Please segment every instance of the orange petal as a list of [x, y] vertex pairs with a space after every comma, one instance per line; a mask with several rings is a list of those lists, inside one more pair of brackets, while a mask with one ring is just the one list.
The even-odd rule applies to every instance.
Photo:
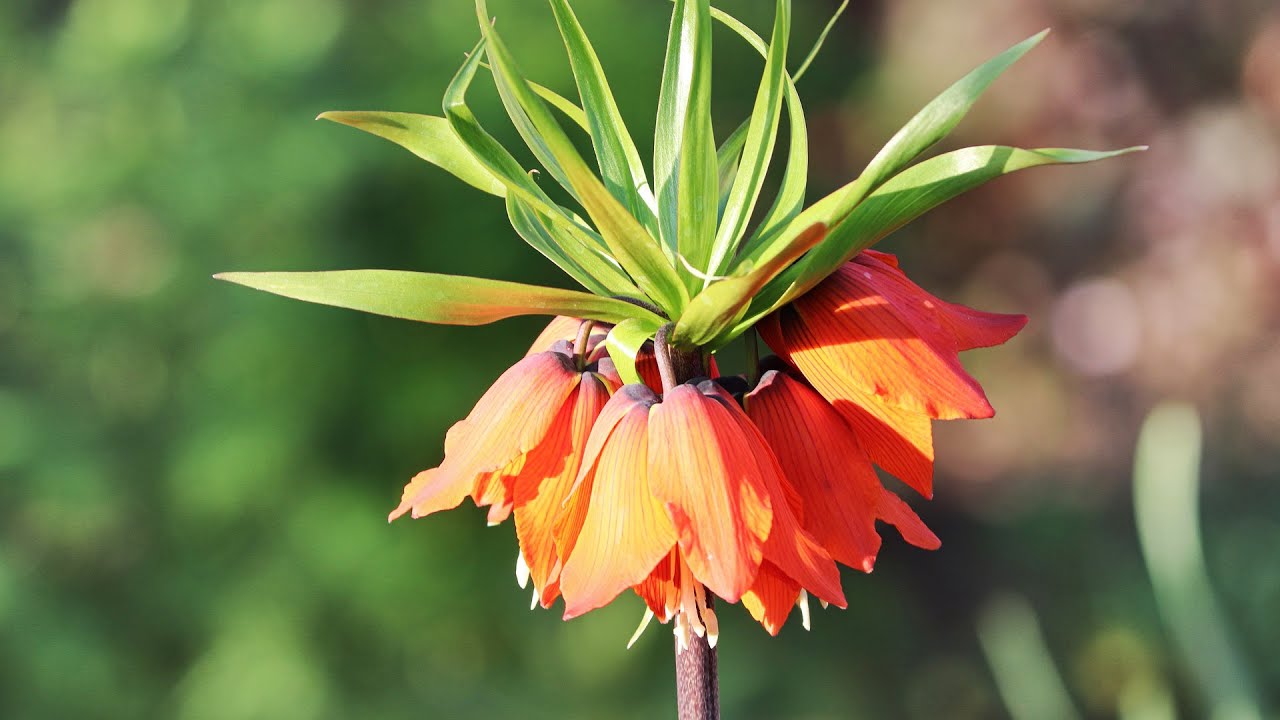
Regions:
[[857, 393], [848, 393], [848, 399], [837, 399], [833, 404], [850, 425], [870, 459], [883, 469], [899, 478], [926, 498], [933, 498], [933, 469], [934, 455], [931, 420], [926, 416], [909, 412], [879, 403], [874, 397]]
[[901, 479], [926, 497], [932, 498], [933, 451], [930, 417], [882, 403], [876, 396], [861, 391], [845, 380], [845, 370], [834, 357], [816, 352], [804, 353], [802, 365], [793, 352], [779, 312], [762, 320], [758, 327], [762, 337], [781, 357], [799, 370], [807, 381], [842, 414], [851, 426], [869, 457], [878, 465]]
[[475, 491], [477, 482], [489, 474], [504, 468], [540, 443], [581, 378], [570, 358], [559, 353], [546, 352], [527, 357], [505, 372], [483, 396], [465, 420], [455, 424], [446, 437], [445, 459], [430, 482], [421, 487], [417, 494], [405, 501], [413, 508], [415, 517], [456, 507], [466, 495]]
[[773, 518], [768, 485], [763, 474], [775, 472], [771, 466], [762, 466], [735, 420], [720, 402], [708, 397], [686, 383], [673, 389], [650, 412], [649, 474], [653, 492], [666, 506], [679, 534], [680, 547], [694, 576], [720, 597], [734, 603], [749, 588], [760, 563]]
[[585, 374], [581, 383], [540, 445], [525, 456], [525, 462], [514, 484], [515, 525], [522, 553], [544, 607], [548, 607], [556, 600], [557, 591], [551, 585], [559, 569], [559, 560], [554, 541], [554, 524], [577, 477], [584, 449], [593, 424], [609, 398], [608, 388], [595, 375]]
[[772, 635], [776, 636], [798, 600], [801, 588], [797, 583], [780, 570], [772, 563], [766, 560], [762, 564], [751, 588], [741, 599], [742, 603], [756, 620]]
[[[809, 365], [822, 364], [829, 370], [840, 398], [852, 391], [873, 395], [883, 402], [908, 411], [942, 419], [991, 417], [993, 412], [979, 385], [961, 367], [954, 340], [933, 315], [939, 301], [880, 261], [854, 259], [781, 312], [782, 340], [790, 360], [809, 376]], [[834, 398], [811, 378], [824, 395]]]
[[[430, 486], [437, 472], [436, 467], [423, 471], [414, 476], [408, 484], [403, 488], [401, 501], [397, 508], [389, 514], [388, 521], [394, 521], [412, 509], [413, 505], [413, 499]], [[467, 491], [464, 487], [451, 507], [456, 507], [467, 496]]]
[[[846, 605], [840, 583], [839, 570], [826, 550], [802, 527], [792, 506], [801, 504], [800, 495], [791, 488], [781, 467], [767, 440], [732, 398], [716, 388], [714, 397], [719, 399], [728, 413], [739, 426], [747, 440], [747, 447], [764, 471], [761, 476], [770, 494], [773, 513], [772, 526], [765, 544], [763, 557], [770, 561], [791, 578], [820, 598], [841, 607]], [[714, 384], [706, 383], [705, 388], [715, 388]], [[819, 495], [818, 501], [825, 502]]]
[[615, 392], [606, 404], [593, 424], [581, 459], [578, 474], [552, 529], [559, 558], [566, 558], [571, 555], [590, 506], [591, 485], [600, 455], [615, 428], [638, 404], [646, 408], [657, 400], [657, 395], [642, 385], [626, 385]]
[[640, 582], [632, 588], [643, 600], [659, 621], [664, 623], [670, 620], [680, 594], [679, 581], [679, 550], [673, 549], [668, 555], [661, 559], [653, 570]]
[[560, 575], [560, 589], [566, 602], [565, 618], [569, 619], [607, 604], [622, 591], [643, 581], [663, 557], [667, 556], [677, 541], [676, 531], [663, 507], [650, 490], [645, 460], [649, 449], [648, 426], [649, 407], [643, 402], [631, 402], [626, 414], [614, 427], [588, 474], [575, 491], [579, 504], [584, 494], [589, 493], [588, 507]]
[[863, 450], [840, 414], [813, 390], [777, 371], [769, 371], [744, 401], [747, 414], [760, 430], [785, 470], [787, 479], [796, 488], [805, 504], [804, 525], [837, 561], [865, 572], [871, 572], [881, 540], [875, 529], [881, 484]]
[[895, 526], [904, 540], [918, 547], [928, 550], [937, 550], [941, 545], [941, 541], [923, 522], [913, 510], [898, 496], [887, 490], [881, 489], [877, 507], [877, 513], [881, 519]]
[[[966, 306], [946, 302], [933, 297], [935, 317], [951, 334], [959, 351], [1000, 345], [1015, 336], [1027, 323], [1027, 316], [1018, 314], [998, 314], [979, 311]], [[901, 271], [896, 257], [890, 254], [869, 249], [863, 251], [859, 259], [861, 263], [869, 265], [881, 264], [882, 269], [888, 269], [905, 278]]]
[[[520, 455], [504, 468], [495, 472], [482, 475], [475, 482], [471, 495], [475, 504], [479, 507], [490, 507], [487, 521], [490, 526], [498, 525], [509, 517], [513, 509], [515, 482], [525, 465], [526, 455]], [[421, 516], [420, 512], [415, 517]]]

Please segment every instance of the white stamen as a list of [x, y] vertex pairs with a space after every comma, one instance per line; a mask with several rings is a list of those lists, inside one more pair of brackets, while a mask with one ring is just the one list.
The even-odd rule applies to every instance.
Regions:
[[527, 587], [530, 576], [530, 569], [522, 553], [518, 552], [516, 567], [516, 578], [519, 586], [522, 590]]
[[703, 621], [707, 629], [707, 639], [710, 648], [714, 649], [717, 645], [719, 632], [718, 619], [714, 611], [709, 607], [704, 607], [702, 611], [703, 615]]
[[811, 620], [809, 600], [809, 596], [806, 590], [801, 589], [797, 602], [801, 612], [803, 628], [807, 631], [811, 631]]
[[626, 646], [628, 650], [635, 644], [647, 628], [655, 616], [651, 609], [646, 608], [644, 616], [639, 626], [629, 641]]
[[689, 647], [689, 628], [687, 624], [686, 617], [683, 613], [678, 613], [675, 617], [675, 621], [673, 624], [673, 633], [677, 639], [678, 652], [682, 652]]
[[829, 608], [829, 604], [828, 602], [824, 600], [820, 600], [820, 604], [822, 609], [825, 610]]
[[532, 591], [532, 598], [530, 608], [530, 610], [534, 610], [539, 605], [540, 601], [540, 596], [537, 588], [535, 584]]

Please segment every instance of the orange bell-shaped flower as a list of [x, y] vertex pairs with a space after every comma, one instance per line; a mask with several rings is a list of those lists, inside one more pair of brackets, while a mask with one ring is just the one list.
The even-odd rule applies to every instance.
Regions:
[[932, 419], [987, 418], [995, 414], [979, 385], [960, 365], [959, 351], [1001, 344], [1015, 335], [1026, 323], [1025, 316], [984, 313], [937, 299], [906, 278], [892, 255], [866, 250], [810, 291], [759, 324], [761, 335], [772, 349], [794, 366], [847, 420], [872, 460], [929, 498], [932, 494]]
[[478, 506], [489, 506], [489, 524], [499, 524], [514, 512], [521, 553], [521, 567], [529, 573], [541, 603], [548, 608], [557, 597], [560, 562], [553, 539], [554, 520], [572, 488], [592, 425], [619, 383], [608, 360], [583, 368], [567, 343], [560, 341], [547, 351], [530, 354], [502, 375], [478, 402], [467, 418], [454, 425], [446, 435], [445, 458], [440, 466], [421, 472], [405, 487], [400, 505], [389, 517], [393, 520], [409, 512], [416, 518], [458, 506], [469, 494]]

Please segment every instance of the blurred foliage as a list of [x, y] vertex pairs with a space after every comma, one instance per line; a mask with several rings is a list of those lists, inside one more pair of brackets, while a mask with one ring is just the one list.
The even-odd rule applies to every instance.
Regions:
[[[515, 546], [510, 528], [486, 529], [479, 510], [386, 526], [403, 480], [438, 461], [446, 429], [527, 346], [539, 323], [519, 320], [474, 330], [428, 327], [283, 301], [213, 283], [213, 271], [377, 267], [454, 272], [557, 285], [566, 281], [507, 228], [501, 204], [390, 146], [311, 118], [328, 108], [438, 112], [439, 96], [476, 34], [468, 0], [45, 0], [8, 0], [0, 10], [0, 717], [22, 718], [657, 717], [673, 710], [670, 638], [659, 628], [624, 651], [642, 604], [627, 600], [568, 624], [528, 606], [514, 582]], [[1144, 568], [1128, 494], [1129, 460], [1144, 412], [1166, 396], [1197, 404], [1205, 421], [1202, 510], [1206, 569], [1266, 707], [1280, 707], [1280, 564], [1280, 446], [1280, 74], [1280, 17], [1268, 1], [1150, 3], [1083, 0], [908, 0], [856, 3], [801, 87], [813, 123], [814, 194], [849, 179], [910, 111], [978, 60], [1047, 25], [1058, 33], [994, 88], [956, 141], [1154, 147], [1140, 160], [1001, 181], [907, 229], [886, 244], [924, 286], [957, 301], [1032, 314], [1032, 329], [1010, 348], [971, 358], [1002, 419], [939, 431], [939, 499], [917, 507], [945, 541], [932, 555], [889, 541], [874, 576], [846, 575], [850, 610], [817, 614], [812, 635], [791, 624], [771, 640], [737, 608], [722, 611], [722, 687], [726, 717], [995, 718], [1007, 713], [974, 626], [1001, 606], [1037, 624], [1074, 706], [1088, 717], [1114, 717], [1139, 686], [1161, 688], [1183, 716], [1203, 715], [1206, 701], [1163, 627]], [[663, 0], [580, 0], [575, 5], [595, 40], [636, 138], [651, 134], [667, 17]], [[563, 91], [573, 87], [548, 10], [540, 2], [492, 1], [526, 73]], [[760, 61], [728, 33], [718, 33], [715, 99], [721, 137], [749, 110]], [[814, 36], [836, 2], [797, 2], [797, 45]], [[733, 9], [764, 28], [771, 3], [742, 0]], [[480, 114], [500, 112], [493, 92], [476, 94]], [[1026, 600], [987, 605], [1005, 590]]]

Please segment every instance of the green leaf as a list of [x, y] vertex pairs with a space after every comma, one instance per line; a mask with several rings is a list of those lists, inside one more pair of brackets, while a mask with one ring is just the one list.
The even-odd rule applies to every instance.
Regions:
[[[561, 265], [555, 254], [550, 254], [534, 240], [531, 244], [558, 264], [569, 274], [589, 288], [601, 285], [611, 290], [608, 294], [632, 295], [637, 293], [636, 287], [624, 273], [617, 269], [617, 263], [605, 251], [603, 241], [582, 226], [574, 214], [554, 203], [512, 155], [481, 127], [466, 102], [466, 94], [478, 68], [482, 62], [485, 41], [481, 40], [469, 55], [446, 90], [444, 98], [444, 112], [457, 138], [483, 167], [506, 187], [508, 198], [515, 197], [524, 205], [551, 223], [555, 230], [551, 237], [559, 246], [560, 253], [573, 262]], [[579, 278], [579, 271], [589, 273], [595, 282], [588, 283]], [[527, 228], [516, 228], [528, 242]]]
[[[555, 227], [547, 217], [514, 193], [506, 198], [508, 216], [513, 227], [523, 239], [590, 291], [602, 296], [640, 296], [639, 292], [611, 258], [588, 235], [587, 230], [574, 230]], [[582, 250], [571, 256], [564, 248], [576, 246]]]
[[356, 128], [398, 144], [419, 157], [451, 173], [465, 182], [483, 191], [500, 197], [505, 196], [505, 187], [474, 158], [454, 133], [445, 118], [407, 113], [366, 111], [329, 111], [319, 115], [317, 119], [323, 119]]
[[737, 178], [737, 166], [742, 157], [742, 146], [746, 145], [746, 133], [751, 123], [750, 119], [744, 120], [722, 144], [716, 152], [716, 176], [719, 180], [719, 202], [722, 218], [724, 213], [724, 205], [728, 200], [728, 194], [733, 188], [733, 178]]
[[1004, 146], [977, 146], [946, 153], [915, 165], [884, 183], [841, 223], [803, 260], [780, 274], [753, 301], [751, 311], [730, 335], [736, 335], [770, 312], [802, 295], [860, 252], [911, 221], [950, 199], [1003, 175], [1029, 168], [1047, 165], [1089, 163], [1146, 149], [1137, 147], [1113, 151], [1094, 151], [1048, 148], [1030, 150]]
[[631, 214], [642, 221], [651, 232], [656, 232], [656, 217], [654, 213], [654, 201], [639, 153], [626, 127], [595, 51], [566, 0], [550, 0], [570, 61], [589, 127], [589, 131], [604, 183], [613, 195], [624, 204]]
[[778, 241], [785, 244], [789, 236], [800, 232], [818, 221], [834, 228], [874, 189], [913, 160], [923, 151], [951, 132], [989, 85], [1010, 66], [1044, 38], [1046, 30], [1012, 47], [974, 70], [931, 101], [888, 141], [857, 179], [819, 201], [795, 217], [779, 235]]
[[[689, 265], [699, 269], [706, 268], [716, 231], [718, 190], [716, 153], [710, 111], [711, 75], [711, 38], [709, 0], [676, 0], [668, 42], [660, 94], [655, 136], [654, 179], [657, 195], [660, 239]], [[699, 286], [698, 278], [686, 273], [690, 288]]]
[[723, 217], [724, 210], [729, 198], [729, 194], [733, 187], [746, 138], [749, 122], [744, 122], [726, 139], [717, 152], [717, 170], [719, 194], [718, 211], [718, 217]]
[[[585, 112], [575, 103], [549, 88], [533, 81], [529, 81], [530, 86], [536, 94], [558, 110], [579, 127], [583, 130], [589, 132], [590, 128]], [[492, 72], [491, 66], [487, 63], [481, 62], [480, 66]]]
[[[774, 26], [763, 74], [750, 118], [741, 159], [716, 235], [706, 271], [713, 276], [724, 272], [744, 234], [763, 186], [775, 146], [785, 90], [786, 64], [791, 18], [791, 0], [777, 0]], [[709, 278], [703, 285], [711, 284]]]
[[[757, 264], [769, 260], [769, 252], [780, 252], [786, 245], [785, 241], [775, 246], [772, 242], [802, 210], [807, 185], [808, 163], [808, 148], [807, 125], [802, 105], [792, 77], [785, 78], [785, 96], [790, 127], [790, 145], [783, 179], [773, 204], [737, 255]], [[724, 24], [740, 36], [763, 56], [768, 56], [769, 50], [762, 38], [744, 24], [725, 12], [712, 8], [712, 17]], [[750, 119], [738, 129], [744, 133]], [[723, 161], [724, 147], [720, 153]]]
[[805, 74], [820, 51], [833, 28], [848, 6], [850, 0], [844, 0], [834, 13], [827, 23], [804, 60], [793, 74], [793, 79], [798, 82]]
[[235, 272], [219, 274], [215, 278], [298, 300], [356, 310], [379, 315], [431, 323], [455, 325], [481, 325], [512, 317], [526, 315], [561, 315], [614, 323], [633, 318], [661, 323], [661, 318], [631, 303], [580, 292], [479, 278], [389, 270], [350, 270], [326, 272], [276, 272], [254, 273]]
[[701, 346], [707, 345], [741, 317], [750, 305], [754, 296], [776, 276], [821, 241], [827, 232], [821, 224], [813, 226], [796, 237], [784, 251], [777, 254], [767, 263], [748, 270], [741, 275], [717, 281], [695, 296], [677, 322], [671, 339], [683, 345]]
[[482, 39], [472, 51], [446, 90], [443, 102], [445, 116], [455, 134], [475, 159], [506, 187], [508, 195], [514, 194], [549, 217], [559, 226], [576, 225], [572, 214], [554, 203], [512, 155], [480, 125], [466, 102], [466, 94], [481, 62], [486, 42]]
[[687, 292], [675, 271], [667, 261], [657, 243], [638, 220], [623, 207], [585, 163], [543, 102], [529, 87], [495, 29], [488, 22], [484, 0], [476, 0], [477, 13], [493, 67], [495, 79], [501, 90], [517, 102], [549, 151], [553, 154], [572, 188], [599, 231], [611, 254], [645, 294], [669, 314], [678, 316], [688, 299]]
[[606, 338], [606, 347], [623, 382], [627, 384], [643, 384], [636, 368], [636, 357], [645, 344], [665, 322], [645, 319], [629, 319], [614, 326]]

